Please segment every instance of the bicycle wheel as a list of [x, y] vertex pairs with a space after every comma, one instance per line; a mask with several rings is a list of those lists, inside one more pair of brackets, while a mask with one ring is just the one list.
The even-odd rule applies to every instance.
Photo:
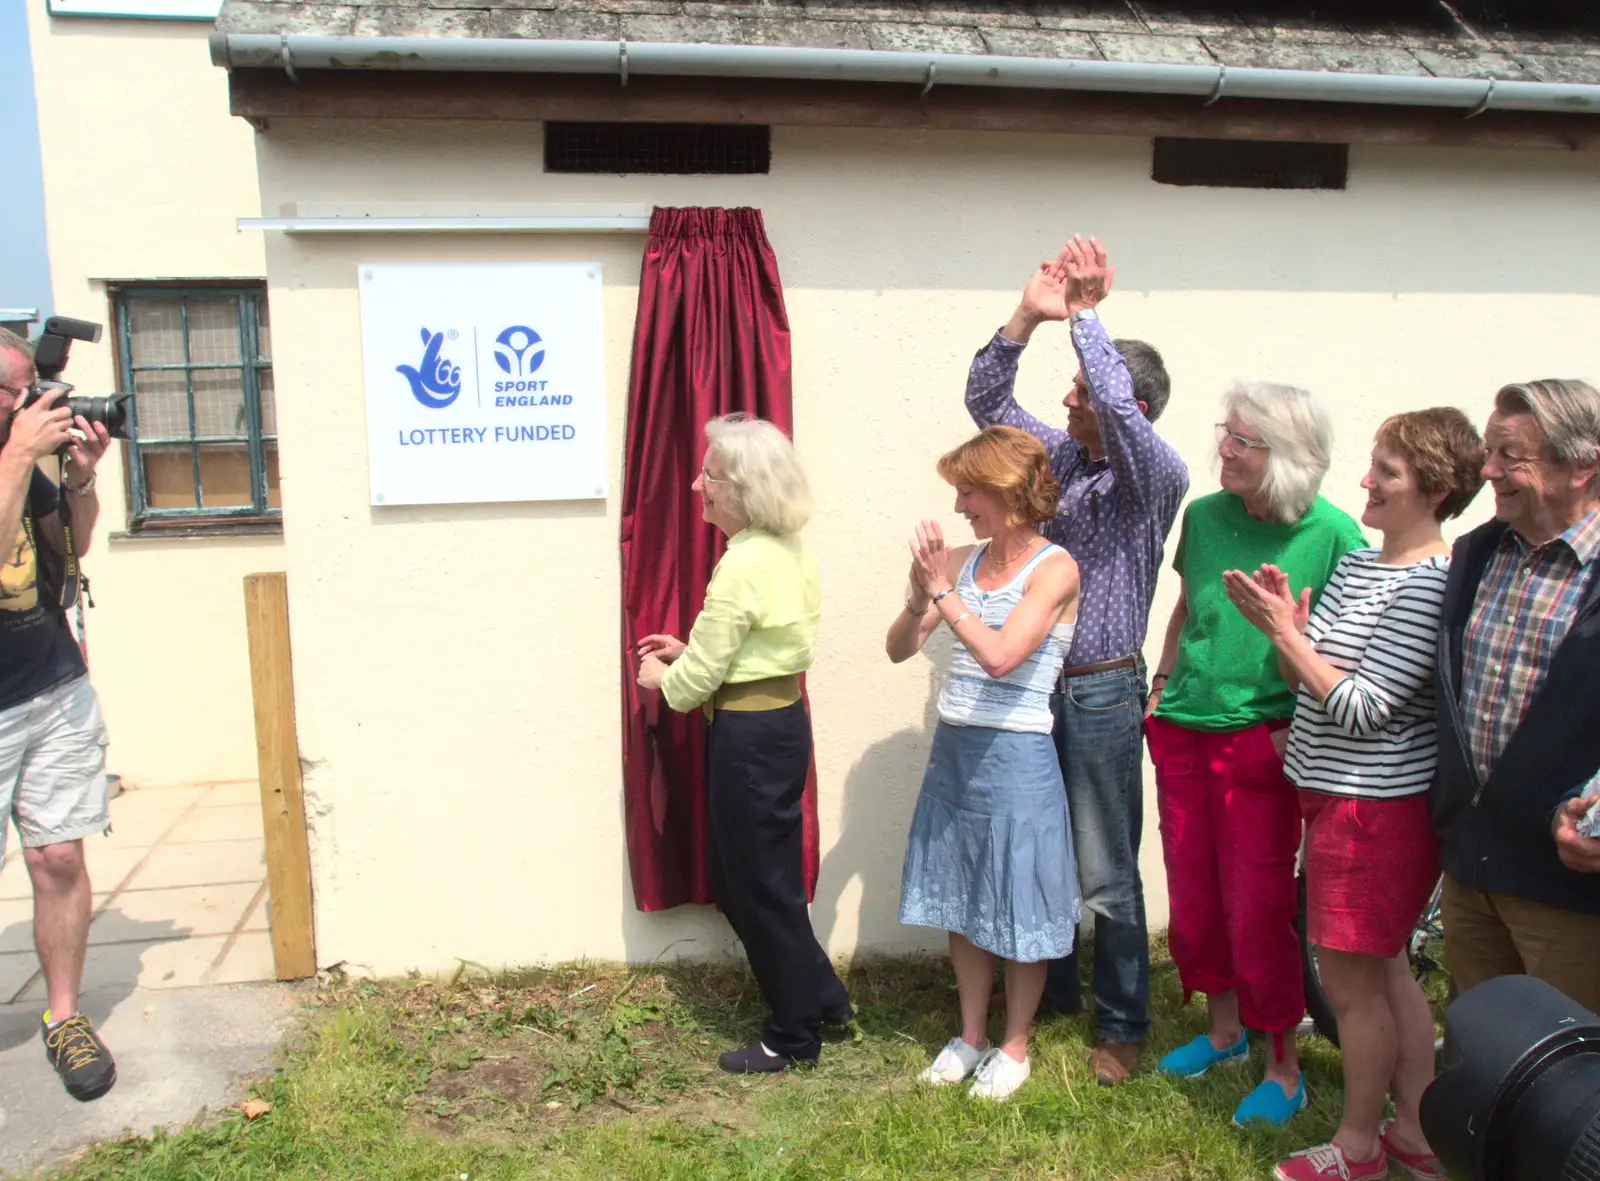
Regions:
[[1316, 949], [1307, 936], [1307, 882], [1305, 873], [1302, 868], [1297, 874], [1297, 912], [1296, 925], [1300, 946], [1306, 1010], [1316, 1032], [1336, 1047], [1339, 1043], [1336, 1018], [1333, 1009], [1322, 988], [1317, 966]]

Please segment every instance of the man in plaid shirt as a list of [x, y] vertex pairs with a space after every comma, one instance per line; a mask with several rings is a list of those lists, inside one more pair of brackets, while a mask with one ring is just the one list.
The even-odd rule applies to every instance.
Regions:
[[1600, 769], [1600, 725], [1596, 724], [1593, 681], [1600, 668], [1600, 393], [1583, 382], [1548, 380], [1509, 385], [1499, 391], [1487, 426], [1484, 474], [1494, 491], [1496, 519], [1460, 538], [1454, 546], [1437, 667], [1439, 764], [1431, 799], [1445, 875], [1443, 906], [1447, 960], [1462, 991], [1496, 975], [1523, 974], [1539, 977], [1590, 1009], [1600, 1009], [1600, 864], [1583, 858], [1570, 799]]

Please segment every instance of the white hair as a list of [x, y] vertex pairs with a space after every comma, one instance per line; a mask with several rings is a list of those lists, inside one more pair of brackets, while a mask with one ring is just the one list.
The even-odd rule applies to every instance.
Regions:
[[810, 518], [812, 506], [809, 483], [790, 439], [772, 423], [740, 412], [708, 420], [704, 430], [711, 450], [717, 455], [733, 494], [734, 507], [750, 525], [782, 537], [800, 532]]
[[1313, 504], [1331, 461], [1333, 431], [1328, 415], [1316, 397], [1308, 391], [1292, 386], [1261, 382], [1238, 382], [1225, 394], [1224, 411], [1258, 433], [1270, 448], [1260, 489], [1274, 518], [1289, 524], [1298, 521]]

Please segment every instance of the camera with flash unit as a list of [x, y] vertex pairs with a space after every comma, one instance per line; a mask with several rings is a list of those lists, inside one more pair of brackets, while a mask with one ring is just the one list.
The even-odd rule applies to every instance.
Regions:
[[[38, 378], [21, 401], [19, 409], [31, 405], [52, 392], [59, 391], [66, 394], [56, 404], [67, 408], [74, 420], [81, 417], [91, 424], [102, 424], [111, 438], [128, 439], [128, 419], [133, 393], [118, 393], [102, 397], [72, 397], [72, 384], [57, 379], [69, 360], [71, 342], [75, 340], [98, 343], [102, 332], [101, 324], [57, 315], [46, 320], [43, 331], [34, 344], [34, 364]], [[65, 453], [66, 444], [59, 451]]]

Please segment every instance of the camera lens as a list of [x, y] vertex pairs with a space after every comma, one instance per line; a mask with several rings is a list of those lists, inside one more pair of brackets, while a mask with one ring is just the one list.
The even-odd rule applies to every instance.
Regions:
[[1421, 1098], [1421, 1121], [1430, 1145], [1452, 1177], [1477, 1181], [1600, 1181], [1600, 1018], [1546, 983], [1528, 976], [1506, 976], [1489, 980], [1462, 994], [1449, 1006], [1442, 1071]]
[[67, 399], [67, 406], [73, 417], [82, 417], [91, 424], [98, 423], [105, 426], [107, 432], [112, 438], [127, 439], [127, 413], [132, 394], [119, 394], [106, 397], [88, 397]]

